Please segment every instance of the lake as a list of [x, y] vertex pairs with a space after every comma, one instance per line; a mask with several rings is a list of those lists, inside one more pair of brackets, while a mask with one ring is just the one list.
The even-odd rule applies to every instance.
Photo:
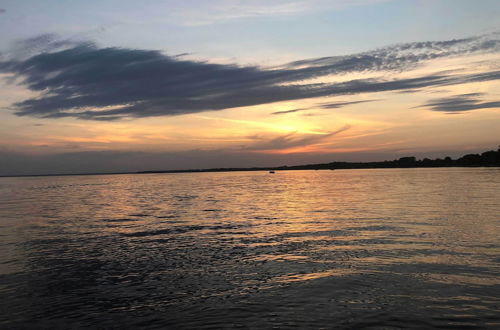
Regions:
[[426, 169], [397, 169], [255, 172], [67, 176], [0, 178], [0, 329], [65, 329], [72, 328], [115, 329], [131, 328], [154, 329], [265, 329], [269, 328], [292, 329], [500, 329], [500, 168], [432, 168]]

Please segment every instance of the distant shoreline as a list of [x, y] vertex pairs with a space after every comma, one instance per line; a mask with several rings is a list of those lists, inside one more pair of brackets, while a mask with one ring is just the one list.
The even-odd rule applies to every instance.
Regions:
[[176, 170], [143, 171], [121, 172], [116, 172], [74, 173], [48, 174], [33, 174], [11, 175], [0, 175], [0, 178], [21, 177], [44, 177], [67, 176], [91, 176], [114, 175], [128, 175], [157, 174], [170, 174], [193, 173], [201, 173], [246, 172], [258, 172], [281, 171], [305, 171], [320, 170], [324, 171], [331, 170], [345, 170], [368, 169], [406, 169], [429, 168], [500, 168], [499, 164], [494, 166], [439, 166], [417, 167], [380, 167], [346, 168], [331, 169], [319, 168], [304, 168], [298, 169], [290, 167], [282, 169], [274, 167], [266, 168], [242, 168], [200, 169]]
[[337, 162], [290, 166], [266, 167], [234, 168], [219, 168], [197, 169], [163, 170], [134, 171], [126, 172], [114, 172], [106, 173], [102, 172], [92, 173], [81, 173], [39, 174], [0, 175], [0, 177], [34, 177], [57, 176], [73, 176], [96, 175], [113, 175], [136, 174], [186, 173], [226, 172], [274, 171], [303, 170], [330, 170], [353, 169], [374, 169], [407, 168], [442, 168], [465, 167], [500, 167], [500, 148], [496, 151], [487, 151], [480, 154], [469, 154], [454, 160], [449, 157], [432, 159], [425, 158], [418, 161], [415, 157], [403, 157], [396, 160], [376, 162]]

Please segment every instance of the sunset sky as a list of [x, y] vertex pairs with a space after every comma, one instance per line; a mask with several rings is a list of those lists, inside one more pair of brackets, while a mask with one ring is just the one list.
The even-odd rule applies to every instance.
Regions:
[[0, 0], [0, 175], [25, 174], [132, 171], [162, 169], [293, 165], [319, 162], [386, 160], [404, 156], [431, 157], [456, 156], [496, 149], [500, 143], [500, 1], [436, 0], [423, 1], [345, 0], [247, 0], [166, 1], [98, 0]]

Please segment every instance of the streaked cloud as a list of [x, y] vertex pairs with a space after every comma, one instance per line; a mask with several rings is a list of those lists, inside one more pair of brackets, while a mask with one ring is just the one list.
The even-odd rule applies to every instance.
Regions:
[[362, 103], [378, 101], [376, 100], [362, 100], [358, 101], [344, 102], [340, 102], [326, 103], [321, 105], [322, 108], [327, 109], [334, 109], [344, 107], [350, 105]]
[[306, 108], [297, 108], [299, 109], [294, 109], [278, 111], [270, 113], [273, 115], [280, 115], [284, 114], [300, 112], [300, 111], [309, 110]]
[[26, 60], [31, 57], [39, 54], [48, 53], [66, 48], [77, 47], [87, 45], [91, 47], [96, 45], [93, 42], [86, 40], [60, 39], [57, 35], [48, 33], [35, 36], [30, 38], [18, 40], [15, 41], [12, 46], [5, 54], [5, 56], [19, 60]]
[[500, 108], [500, 101], [483, 101], [481, 98], [485, 95], [482, 93], [465, 93], [467, 94], [455, 95], [450, 97], [438, 98], [430, 100], [429, 102], [419, 107], [425, 107], [435, 111], [455, 113], [459, 112], [468, 111], [491, 108]]
[[275, 0], [271, 2], [264, 0], [197, 0], [195, 4], [186, 5], [181, 2], [172, 2], [170, 12], [166, 14], [166, 19], [179, 24], [191, 26], [212, 24], [230, 20], [261, 17], [272, 17], [294, 15], [303, 13], [328, 10], [331, 11], [343, 9], [349, 7], [366, 5], [376, 3], [385, 2], [388, 0], [290, 0]]
[[466, 38], [441, 41], [432, 41], [405, 43], [384, 47], [371, 51], [344, 56], [336, 56], [296, 61], [287, 64], [286, 67], [291, 68], [302, 68], [312, 76], [315, 72], [320, 75], [329, 74], [338, 74], [352, 72], [359, 72], [375, 70], [379, 71], [386, 70], [406, 70], [414, 67], [424, 61], [432, 60], [440, 58], [487, 52], [500, 52], [500, 42], [498, 33], [486, 35]]
[[325, 141], [334, 136], [351, 128], [351, 125], [346, 125], [332, 132], [327, 132], [323, 134], [311, 134], [305, 135], [301, 134], [297, 134], [297, 132], [293, 132], [269, 139], [267, 138], [258, 136], [254, 137], [255, 142], [250, 145], [242, 147], [242, 150], [261, 151], [274, 151], [272, 150], [286, 151], [287, 149], [311, 146]]
[[[413, 68], [426, 61], [439, 58], [482, 53], [495, 53], [500, 51], [500, 41], [493, 35], [441, 41], [408, 43], [378, 49], [373, 51], [345, 56], [296, 61], [277, 68], [264, 68], [256, 66], [244, 66], [187, 60], [177, 56], [168, 56], [159, 51], [122, 48], [100, 48], [93, 43], [58, 40], [51, 36], [39, 36], [22, 42], [20, 48], [26, 55], [36, 50], [38, 54], [4, 59], [0, 64], [0, 72], [10, 74], [11, 79], [41, 95], [12, 104], [11, 108], [17, 115], [50, 118], [72, 117], [95, 120], [113, 120], [157, 116], [170, 116], [312, 98], [389, 91], [416, 90], [429, 87], [444, 86], [500, 79], [500, 71], [470, 73], [444, 71], [410, 78], [384, 78], [387, 72], [397, 73]], [[343, 75], [357, 72], [370, 73], [373, 77], [339, 82], [322, 82], [306, 83], [305, 81], [331, 75]], [[324, 108], [336, 108], [365, 101], [347, 101], [325, 105]]]
[[[341, 101], [321, 104], [319, 107], [325, 109], [334, 109], [343, 107], [355, 104], [370, 102], [376, 101], [378, 100], [361, 100], [359, 101]], [[270, 114], [275, 115], [280, 115], [305, 111], [312, 110], [308, 108], [298, 108], [296, 109], [285, 110], [273, 112]]]

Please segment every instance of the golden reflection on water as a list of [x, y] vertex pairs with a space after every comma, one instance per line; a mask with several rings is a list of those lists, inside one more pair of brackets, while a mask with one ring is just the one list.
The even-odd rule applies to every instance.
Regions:
[[[69, 272], [68, 277], [88, 284], [92, 292], [98, 287], [113, 288], [117, 285], [136, 286], [137, 292], [148, 292], [153, 286], [168, 306], [236, 296], [252, 296], [279, 288], [318, 283], [330, 288], [331, 293], [339, 290], [334, 281], [345, 281], [347, 291], [371, 286], [371, 275], [388, 278], [380, 283], [393, 282], [395, 277], [424, 296], [437, 284], [474, 287], [499, 285], [498, 199], [499, 171], [494, 169], [394, 169], [384, 170], [289, 171], [270, 175], [266, 172], [129, 175], [0, 179], [0, 197], [4, 197], [0, 211], [3, 234], [0, 274], [11, 275], [26, 273], [53, 285], [62, 277], [53, 273]], [[96, 263], [95, 268], [80, 268], [88, 262]], [[16, 196], [5, 194], [16, 186]], [[143, 301], [143, 307], [153, 303]], [[389, 290], [386, 285], [378, 290]]]
[[334, 269], [326, 271], [312, 273], [296, 274], [289, 274], [273, 278], [273, 283], [289, 283], [306, 281], [319, 279], [322, 278], [334, 276], [342, 276], [349, 275], [357, 273], [356, 271], [349, 269]]

